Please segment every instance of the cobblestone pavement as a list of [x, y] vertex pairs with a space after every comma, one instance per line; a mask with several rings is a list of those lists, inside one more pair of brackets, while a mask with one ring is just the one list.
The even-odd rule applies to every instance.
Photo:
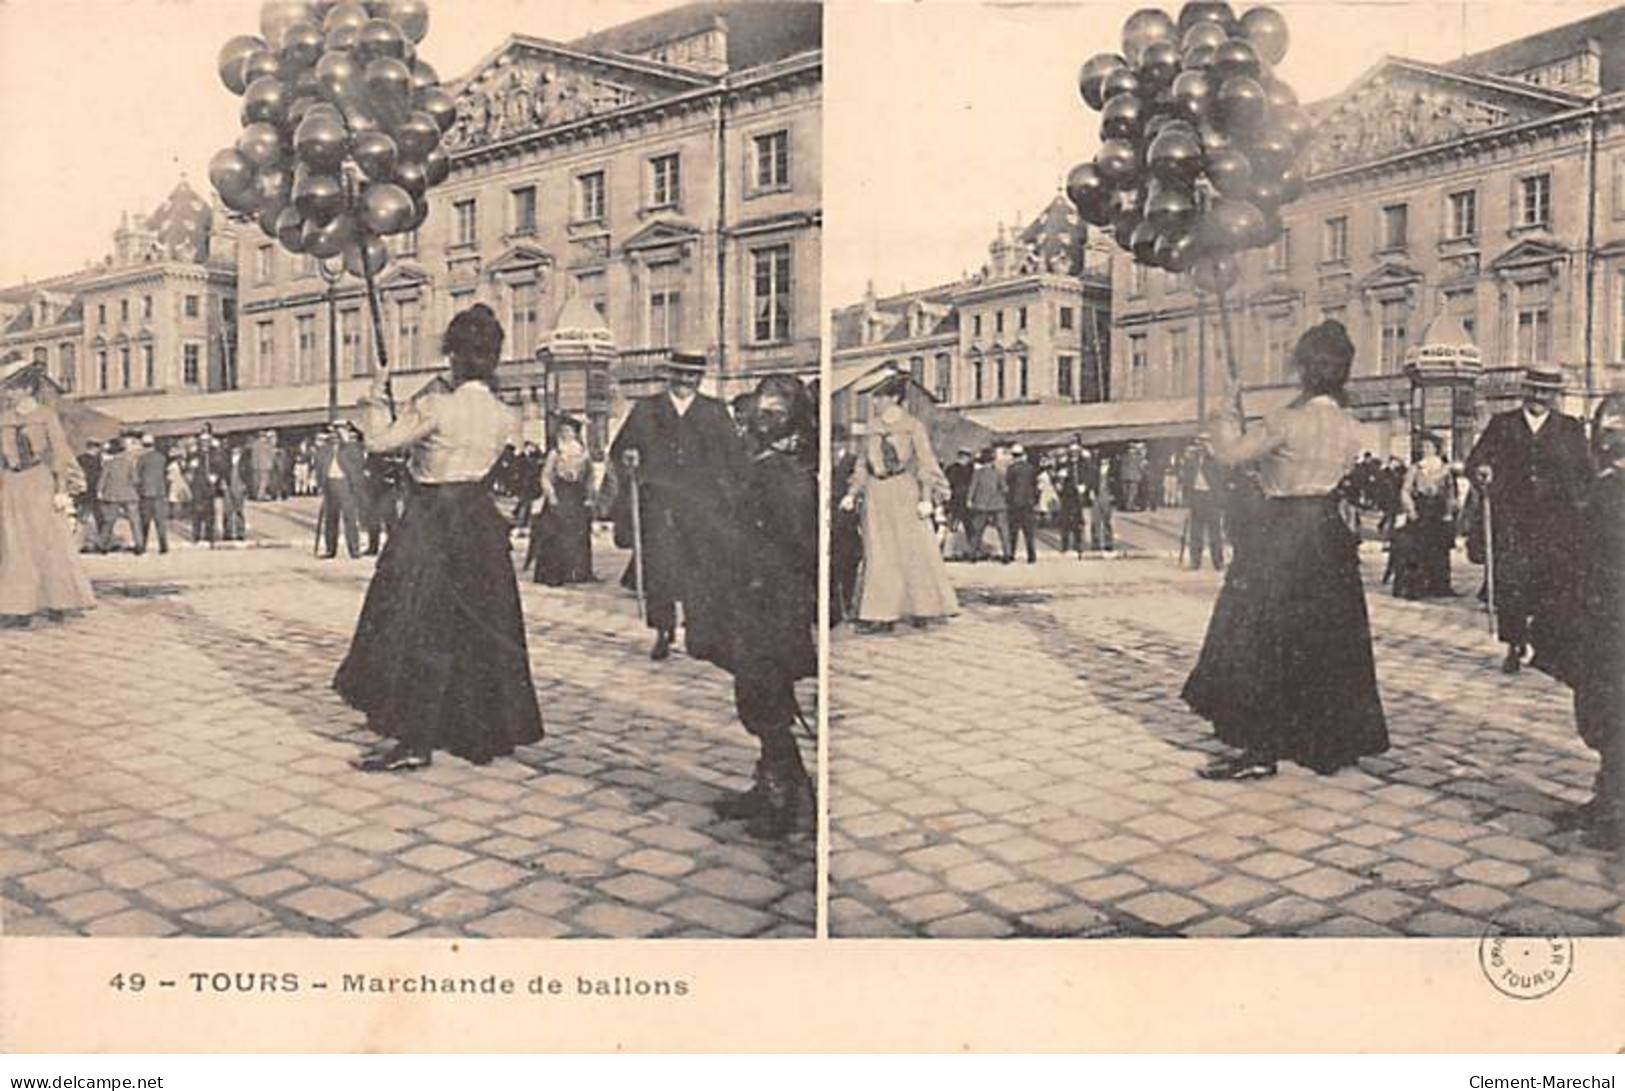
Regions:
[[[814, 847], [810, 836], [781, 845], [753, 842], [740, 824], [717, 821], [708, 805], [721, 791], [748, 783], [756, 750], [734, 717], [727, 675], [681, 656], [654, 665], [632, 601], [609, 582], [584, 589], [546, 589], [522, 581], [532, 661], [549, 737], [513, 757], [480, 768], [441, 754], [427, 771], [394, 777], [361, 774], [346, 763], [374, 738], [328, 686], [346, 647], [371, 568], [370, 560], [315, 561], [305, 538], [299, 548], [220, 550], [180, 547], [168, 555], [87, 557], [101, 604], [81, 619], [0, 633], [0, 911], [8, 934], [270, 936], [807, 937], [815, 931]], [[309, 526], [308, 504], [295, 503], [264, 519], [268, 525]], [[623, 555], [601, 548], [600, 574], [617, 576]]]
[[[1095, 561], [1047, 556], [1034, 566], [950, 566], [965, 601], [961, 616], [945, 624], [880, 637], [837, 632], [831, 649], [831, 933], [836, 936], [1478, 936], [1492, 922], [1589, 934], [1625, 932], [1625, 865], [1552, 831], [1551, 813], [1588, 796], [1596, 761], [1574, 733], [1568, 691], [1535, 671], [1508, 678], [1498, 670], [1501, 654], [1469, 594], [1450, 604], [1400, 602], [1379, 587], [1381, 548], [1367, 545], [1368, 590], [1379, 678], [1394, 746], [1387, 754], [1327, 778], [1284, 763], [1278, 778], [1237, 784], [1202, 782], [1193, 771], [1221, 749], [1177, 696], [1199, 648], [1219, 579], [1176, 570], [1164, 529], [1142, 538], [1141, 559]], [[1458, 589], [1476, 589], [1479, 569], [1457, 565]]]

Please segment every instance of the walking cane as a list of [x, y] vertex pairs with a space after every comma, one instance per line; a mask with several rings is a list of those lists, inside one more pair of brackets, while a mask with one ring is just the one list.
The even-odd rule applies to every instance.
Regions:
[[1486, 602], [1488, 610], [1488, 626], [1492, 637], [1497, 636], [1497, 625], [1495, 579], [1495, 560], [1493, 538], [1493, 524], [1492, 505], [1487, 488], [1483, 493], [1482, 501], [1484, 521], [1486, 573]]
[[642, 529], [640, 493], [638, 479], [638, 468], [634, 466], [628, 468], [628, 478], [630, 486], [630, 507], [633, 531], [635, 592], [640, 620], [647, 620], [644, 566], [644, 547]]
[[1191, 516], [1188, 509], [1183, 520], [1179, 547], [1178, 562], [1182, 567], [1185, 563], [1190, 538], [1191, 522]]

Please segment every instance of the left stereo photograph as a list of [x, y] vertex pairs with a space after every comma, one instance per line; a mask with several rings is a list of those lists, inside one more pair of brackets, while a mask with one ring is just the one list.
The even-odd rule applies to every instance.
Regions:
[[29, 157], [0, 180], [0, 569], [0, 926], [7, 936], [811, 938], [816, 934], [822, 9], [818, 2], [387, 0], [380, 2], [88, 0], [0, 4], [0, 131]]

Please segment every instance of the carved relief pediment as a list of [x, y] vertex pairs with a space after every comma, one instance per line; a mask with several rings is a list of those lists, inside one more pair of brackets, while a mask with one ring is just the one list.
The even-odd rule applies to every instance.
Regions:
[[569, 124], [685, 90], [694, 85], [693, 81], [658, 75], [611, 59], [582, 54], [537, 40], [512, 41], [455, 89], [458, 119], [442, 140], [448, 151], [457, 152]]
[[1526, 238], [1512, 246], [1494, 259], [1488, 267], [1493, 271], [1500, 271], [1544, 265], [1552, 265], [1568, 257], [1568, 251], [1553, 237]]
[[1400, 284], [1405, 284], [1421, 280], [1423, 275], [1420, 270], [1405, 262], [1389, 261], [1382, 264], [1358, 281], [1358, 288], [1365, 289]]
[[1344, 93], [1314, 109], [1315, 135], [1304, 155], [1306, 174], [1315, 175], [1449, 142], [1484, 131], [1533, 120], [1564, 108], [1551, 95], [1532, 90], [1527, 94], [1502, 82], [1477, 80], [1410, 62], [1389, 61], [1379, 66]]
[[552, 267], [554, 258], [548, 252], [538, 247], [526, 244], [519, 244], [506, 250], [489, 264], [487, 272], [494, 277], [512, 273], [519, 273], [533, 270], [539, 267]]
[[700, 236], [699, 229], [682, 221], [660, 220], [649, 224], [622, 244], [623, 252], [632, 253], [691, 243]]
[[393, 263], [388, 271], [378, 280], [379, 288], [386, 290], [421, 285], [430, 279], [426, 271], [415, 262], [398, 262]]

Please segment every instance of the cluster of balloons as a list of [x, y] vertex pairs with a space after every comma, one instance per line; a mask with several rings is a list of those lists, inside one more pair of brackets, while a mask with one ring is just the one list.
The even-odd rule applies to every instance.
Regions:
[[1101, 112], [1101, 146], [1092, 162], [1077, 165], [1068, 175], [1067, 194], [1085, 222], [1111, 230], [1117, 242], [1143, 265], [1194, 274], [1199, 286], [1211, 291], [1227, 290], [1239, 275], [1236, 253], [1272, 244], [1282, 232], [1279, 209], [1299, 196], [1304, 185], [1296, 163], [1311, 136], [1311, 123], [1291, 87], [1271, 72], [1288, 51], [1288, 27], [1279, 12], [1256, 6], [1238, 18], [1229, 3], [1194, 0], [1182, 6], [1177, 20], [1155, 7], [1138, 10], [1125, 22], [1121, 52], [1091, 57], [1080, 70], [1079, 90], [1087, 106]]
[[450, 159], [440, 147], [441, 136], [456, 121], [456, 107], [434, 69], [415, 55], [428, 30], [426, 0], [266, 0], [261, 9], [261, 35], [232, 37], [219, 52], [218, 70], [225, 87], [242, 98], [243, 129], [234, 146], [221, 150], [210, 160], [209, 177], [225, 206], [256, 219], [262, 231], [290, 251], [326, 259], [342, 256], [345, 267], [357, 277], [379, 272], [389, 259], [382, 237], [417, 229], [428, 216], [427, 191], [450, 175]]

